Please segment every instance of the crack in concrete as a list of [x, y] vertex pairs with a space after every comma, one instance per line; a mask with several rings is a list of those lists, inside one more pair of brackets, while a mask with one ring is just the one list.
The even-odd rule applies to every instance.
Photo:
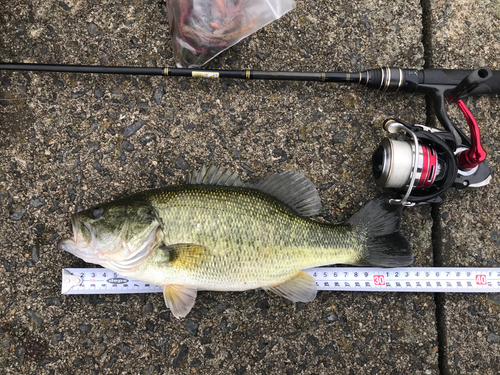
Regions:
[[[446, 351], [447, 345], [447, 336], [444, 307], [445, 309], [446, 293], [435, 293], [434, 297], [436, 309], [436, 323], [438, 347], [438, 366], [440, 374], [450, 374], [447, 364], [447, 355]], [[443, 267], [442, 252], [443, 248], [442, 243], [443, 233], [440, 218], [440, 204], [433, 204], [431, 210], [431, 214], [433, 222], [432, 231], [432, 240], [434, 267]]]
[[[447, 345], [447, 335], [444, 309], [446, 297], [446, 293], [435, 293], [434, 298], [436, 309], [435, 313], [436, 317], [436, 325], [438, 348], [438, 363], [439, 373], [445, 375], [450, 373], [447, 363], [447, 355], [446, 351]], [[424, 50], [424, 69], [430, 69], [435, 68], [433, 56], [432, 33], [432, 19], [431, 0], [421, 0], [422, 14], [422, 42]], [[443, 267], [443, 262], [442, 256], [443, 248], [442, 241], [443, 235], [440, 218], [440, 204], [433, 204], [431, 208], [431, 214], [433, 222], [432, 231], [432, 241], [434, 267]], [[436, 127], [436, 119], [432, 97], [426, 96], [426, 126]]]

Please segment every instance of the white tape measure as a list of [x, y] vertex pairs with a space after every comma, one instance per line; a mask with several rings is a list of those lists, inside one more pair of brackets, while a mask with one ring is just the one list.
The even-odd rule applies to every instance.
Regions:
[[[458, 268], [438, 267], [406, 268], [340, 267], [338, 268], [313, 268], [305, 271], [315, 278], [318, 290], [343, 291], [400, 292], [430, 292], [465, 293], [500, 293], [500, 268]], [[122, 276], [108, 269], [100, 268], [68, 268], [62, 270], [62, 294], [113, 294], [136, 293], [149, 293], [162, 292], [162, 287]]]

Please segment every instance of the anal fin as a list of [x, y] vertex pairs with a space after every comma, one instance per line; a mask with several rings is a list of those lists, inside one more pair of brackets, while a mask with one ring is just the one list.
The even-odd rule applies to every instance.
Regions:
[[277, 294], [294, 302], [309, 302], [315, 299], [317, 292], [316, 281], [312, 276], [303, 271], [298, 271], [295, 275], [283, 283], [276, 286], [264, 288]]
[[163, 288], [164, 299], [167, 307], [171, 310], [172, 314], [177, 318], [182, 318], [186, 316], [191, 310], [194, 306], [197, 294], [197, 289], [192, 287], [182, 285], [171, 284], [167, 285], [164, 285]]

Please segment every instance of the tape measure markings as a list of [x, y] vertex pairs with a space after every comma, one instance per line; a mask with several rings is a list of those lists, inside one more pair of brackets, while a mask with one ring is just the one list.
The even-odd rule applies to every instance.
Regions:
[[[403, 292], [415, 292], [482, 293], [500, 293], [500, 268], [455, 268], [441, 267], [431, 268], [427, 267], [403, 268], [384, 268], [362, 267], [358, 268], [346, 267], [328, 268], [313, 268], [304, 271], [315, 278], [318, 290], [341, 291]], [[162, 287], [122, 276], [115, 272], [105, 268], [68, 268], [62, 270], [62, 294], [108, 294], [149, 293], [162, 292]]]

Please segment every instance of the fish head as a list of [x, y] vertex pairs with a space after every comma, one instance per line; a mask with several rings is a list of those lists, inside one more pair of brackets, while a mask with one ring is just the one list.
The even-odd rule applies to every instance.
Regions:
[[131, 269], [141, 264], [147, 255], [159, 244], [159, 230], [161, 222], [154, 208], [149, 203], [131, 201], [127, 202], [122, 200], [99, 205], [72, 215], [72, 222], [73, 236], [61, 240], [58, 245], [60, 249], [64, 250], [90, 263], [98, 264], [118, 271]]

